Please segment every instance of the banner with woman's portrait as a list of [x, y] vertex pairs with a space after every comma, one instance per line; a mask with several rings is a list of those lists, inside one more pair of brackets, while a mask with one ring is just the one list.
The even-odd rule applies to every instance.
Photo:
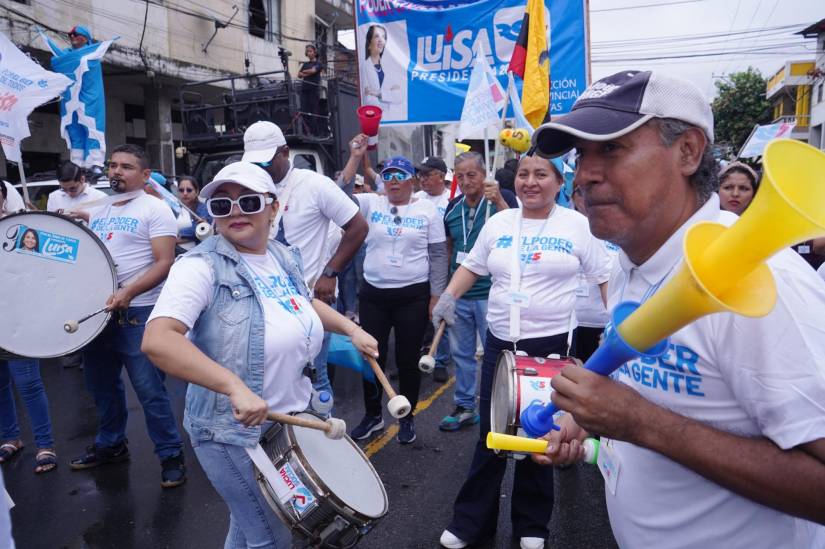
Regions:
[[[526, 0], [355, 0], [356, 22], [356, 46], [359, 66], [361, 105], [377, 105], [383, 110], [382, 125], [444, 123], [459, 122], [472, 68], [474, 54], [481, 45], [503, 88], [507, 86], [507, 69], [523, 20]], [[577, 97], [587, 86], [587, 46], [584, 0], [545, 0], [550, 50], [551, 98], [550, 115], [568, 112]]]

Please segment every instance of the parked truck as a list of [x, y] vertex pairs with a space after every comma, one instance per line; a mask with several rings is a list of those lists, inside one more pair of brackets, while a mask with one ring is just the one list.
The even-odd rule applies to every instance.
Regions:
[[254, 74], [248, 74], [185, 84], [180, 91], [180, 104], [182, 116], [184, 153], [194, 156], [193, 174], [205, 185], [230, 160], [235, 160], [243, 151], [243, 133], [249, 125], [260, 120], [268, 120], [278, 125], [282, 130], [290, 148], [290, 155], [294, 166], [313, 170], [331, 177], [342, 168], [348, 157], [348, 141], [360, 131], [357, 114], [358, 92], [355, 84], [339, 78], [326, 79], [326, 101], [321, 101], [321, 114], [311, 114], [301, 103], [303, 89], [314, 84], [293, 80], [287, 70]]

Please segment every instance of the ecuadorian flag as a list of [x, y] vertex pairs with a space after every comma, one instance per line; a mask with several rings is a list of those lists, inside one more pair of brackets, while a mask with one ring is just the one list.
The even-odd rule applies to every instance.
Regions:
[[549, 22], [545, 20], [545, 6], [543, 0], [528, 0], [525, 13], [519, 35], [509, 64], [508, 71], [519, 76], [523, 80], [522, 97], [522, 106], [525, 116], [532, 126], [536, 128], [543, 123], [547, 113], [550, 100], [550, 71], [548, 35], [547, 31]]

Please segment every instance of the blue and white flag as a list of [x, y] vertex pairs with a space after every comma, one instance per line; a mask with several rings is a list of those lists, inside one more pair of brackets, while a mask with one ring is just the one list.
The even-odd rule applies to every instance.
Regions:
[[500, 120], [498, 114], [505, 104], [505, 96], [504, 91], [488, 63], [483, 45], [479, 44], [476, 54], [461, 115], [458, 139], [462, 140], [475, 131], [480, 130], [499, 124]]
[[63, 94], [61, 104], [61, 135], [66, 141], [69, 148], [71, 161], [83, 167], [103, 166], [105, 157], [105, 123], [106, 113], [101, 60], [115, 39], [92, 43], [77, 49], [63, 49], [58, 46], [39, 30], [41, 36], [54, 55], [50, 63], [54, 71], [64, 74], [73, 81]]
[[4, 35], [0, 33], [0, 143], [7, 160], [20, 163], [21, 159], [20, 142], [31, 134], [27, 118], [33, 109], [59, 95], [72, 82], [64, 76], [44, 69], [21, 51]]
[[515, 125], [516, 128], [526, 130], [531, 137], [534, 133], [534, 129], [525, 116], [523, 110], [517, 87], [515, 83], [513, 74], [508, 71], [508, 93], [511, 107], [514, 115]]

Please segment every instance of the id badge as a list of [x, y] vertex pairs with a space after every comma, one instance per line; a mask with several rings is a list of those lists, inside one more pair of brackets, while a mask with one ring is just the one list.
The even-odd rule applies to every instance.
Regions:
[[620, 462], [610, 439], [602, 438], [597, 459], [597, 465], [604, 478], [605, 484], [611, 494], [615, 496], [618, 478], [620, 471]]
[[811, 246], [809, 245], [803, 245], [805, 244], [797, 246], [798, 253], [803, 254], [810, 254], [811, 252]]
[[397, 268], [403, 267], [403, 256], [399, 255], [387, 255], [385, 265]]
[[459, 251], [456, 255], [456, 263], [460, 265], [468, 255], [468, 253]]
[[510, 291], [507, 295], [507, 300], [508, 304], [512, 305], [516, 305], [522, 308], [529, 308], [531, 298], [529, 294], [522, 292]]
[[589, 286], [585, 285], [581, 285], [583, 286], [579, 286], [576, 290], [576, 296], [579, 297], [588, 297], [589, 295]]

